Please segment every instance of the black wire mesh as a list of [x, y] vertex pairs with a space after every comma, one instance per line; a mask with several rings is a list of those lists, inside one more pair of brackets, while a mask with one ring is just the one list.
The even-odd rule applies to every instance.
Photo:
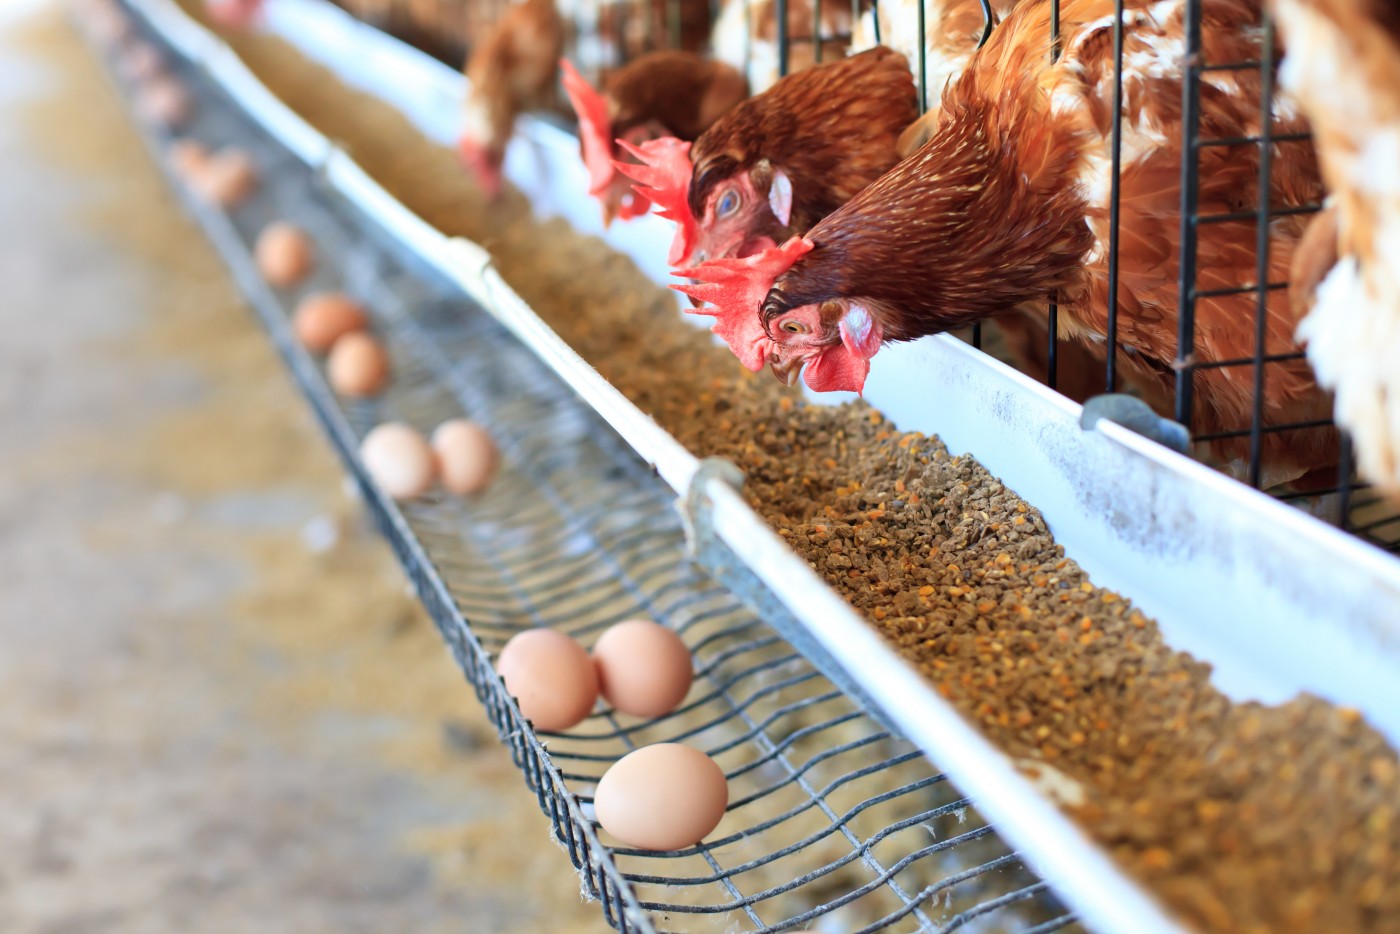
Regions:
[[[235, 144], [253, 155], [263, 181], [259, 195], [227, 217], [175, 186], [234, 272], [355, 478], [383, 531], [581, 876], [586, 891], [618, 930], [788, 930], [809, 925], [853, 931], [1055, 931], [1075, 921], [961, 794], [914, 747], [888, 731], [737, 600], [690, 563], [670, 491], [603, 421], [489, 315], [425, 267], [299, 161], [254, 128], [241, 109], [206, 77], [182, 67], [180, 75], [200, 101], [183, 135], [214, 147]], [[567, 733], [537, 733], [525, 722], [491, 667], [494, 655], [513, 634], [536, 625], [560, 628], [588, 644], [608, 625], [640, 615], [678, 630], [694, 654], [698, 680], [682, 709], [647, 722], [602, 711]], [[727, 817], [707, 843], [676, 852], [656, 853], [605, 845], [592, 818], [592, 792], [607, 765], [638, 745], [679, 740], [707, 751], [724, 768], [731, 788]], [[380, 399], [339, 400], [326, 385], [322, 366], [293, 339], [289, 317], [296, 295], [275, 293], [262, 281], [249, 254], [258, 230], [276, 219], [291, 219], [312, 234], [323, 262], [299, 293], [340, 287], [367, 305], [393, 362], [393, 385]], [[380, 422], [397, 418], [425, 430], [464, 413], [487, 426], [502, 449], [504, 468], [490, 492], [470, 501], [438, 493], [397, 506], [375, 488], [354, 453], [363, 434]], [[153, 131], [146, 138], [163, 164], [170, 137]]]
[[[1263, 404], [1272, 369], [1300, 360], [1302, 353], [1270, 351], [1265, 338], [1266, 311], [1272, 293], [1284, 293], [1289, 283], [1270, 278], [1271, 227], [1282, 218], [1304, 216], [1319, 210], [1320, 204], [1273, 204], [1268, 196], [1234, 211], [1201, 213], [1198, 157], [1209, 149], [1253, 147], [1259, 151], [1258, 192], [1270, 192], [1274, 160], [1285, 145], [1309, 145], [1307, 133], [1275, 132], [1277, 55], [1273, 22], [1261, 2], [1256, 54], [1240, 60], [1211, 62], [1203, 57], [1201, 18], [1207, 0], [1181, 0], [1184, 17], [1179, 249], [1175, 388], [1163, 414], [1185, 425], [1199, 444], [1243, 441], [1245, 454], [1228, 469], [1242, 481], [1305, 509], [1382, 548], [1400, 555], [1400, 511], [1371, 494], [1354, 476], [1348, 444], [1343, 438], [1337, 450], [1335, 475], [1323, 480], [1318, 470], [1292, 484], [1276, 485], [1265, 472], [1265, 438], [1286, 433], [1303, 444], [1303, 432], [1332, 427], [1330, 417], [1268, 422]], [[697, 0], [666, 0], [665, 16], [657, 16], [650, 0], [578, 3], [570, 55], [591, 64], [591, 73], [624, 63], [647, 49], [678, 46], [682, 5]], [[1120, 375], [1122, 315], [1131, 313], [1120, 306], [1120, 186], [1123, 170], [1123, 54], [1125, 37], [1135, 28], [1133, 17], [1147, 0], [1115, 0], [1113, 19], [1113, 98], [1109, 156], [1111, 163], [1107, 244], [1107, 322], [1101, 386], [1103, 392], [1136, 391]], [[445, 43], [465, 49], [507, 1], [466, 4], [463, 0], [439, 0], [430, 17], [401, 0], [335, 0], [353, 12], [431, 50]], [[772, 17], [778, 76], [831, 54], [820, 34], [841, 49], [850, 32], [813, 29], [822, 20], [823, 0], [706, 0], [712, 24], [728, 4], [741, 4], [747, 33], [758, 36], [754, 17]], [[1256, 72], [1260, 83], [1258, 133], [1214, 137], [1202, 129], [1201, 94], [1213, 75]], [[1199, 302], [1241, 295], [1255, 295], [1253, 352], [1228, 359], [1203, 359], [1196, 353]], [[1213, 225], [1253, 224], [1256, 233], [1254, 274], [1229, 287], [1201, 287], [1196, 274], [1201, 231]], [[1255, 404], [1245, 423], [1203, 428], [1196, 399], [1202, 374], [1225, 369], [1249, 382]], [[1052, 293], [1046, 300], [1044, 363], [1027, 370], [1053, 388], [1079, 393], [1088, 380], [1065, 381], [1060, 297]], [[898, 38], [884, 34], [878, 0], [851, 0], [851, 24], [867, 15], [874, 42], [889, 44]], [[908, 45], [919, 50], [911, 64], [922, 110], [928, 98], [926, 44], [915, 40]], [[1060, 0], [1027, 0], [1050, 3], [1051, 34], [1047, 38], [1047, 54], [1053, 62], [1061, 55]], [[940, 10], [945, 0], [916, 0], [916, 31], [923, 36], [932, 10]], [[985, 349], [1011, 365], [1026, 366], [1008, 351], [1005, 340], [992, 335]], [[589, 35], [616, 35], [604, 55], [581, 54]], [[960, 335], [981, 349], [986, 338], [980, 322]], [[489, 11], [466, 23], [445, 11], [464, 8]], [[996, 23], [989, 0], [981, 0], [987, 39]], [[420, 37], [425, 31], [436, 38], [425, 43]], [[752, 43], [744, 55], [752, 61]]]
[[[1287, 483], [1276, 483], [1266, 474], [1265, 438], [1288, 433], [1288, 443], [1307, 444], [1307, 432], [1333, 427], [1331, 417], [1268, 421], [1263, 408], [1272, 370], [1301, 360], [1301, 351], [1279, 351], [1267, 345], [1266, 320], [1271, 302], [1277, 305], [1289, 283], [1269, 274], [1275, 227], [1285, 218], [1302, 219], [1320, 209], [1319, 203], [1290, 203], [1273, 199], [1275, 160], [1311, 143], [1307, 133], [1277, 131], [1281, 103], [1275, 92], [1279, 50], [1267, 4], [1260, 4], [1255, 54], [1239, 60], [1212, 61], [1204, 57], [1201, 28], [1203, 10], [1210, 0], [1181, 0], [1184, 13], [1181, 164], [1179, 207], [1180, 241], [1175, 393], [1165, 414], [1187, 426], [1197, 443], [1247, 441], [1242, 463], [1226, 465], [1238, 479], [1296, 505], [1389, 552], [1400, 554], [1400, 509], [1376, 495], [1354, 475], [1349, 443], [1343, 436], [1337, 449], [1335, 473], [1327, 478], [1325, 466]], [[1133, 15], [1146, 4], [1115, 1], [1113, 19], [1113, 82], [1107, 243], [1107, 321], [1102, 392], [1132, 391], [1119, 373], [1121, 316], [1133, 313], [1120, 305], [1120, 191], [1123, 174], [1124, 38], [1135, 27]], [[1220, 147], [1257, 149], [1258, 173], [1255, 202], [1232, 211], [1200, 211], [1199, 159], [1201, 152]], [[1197, 352], [1198, 304], [1203, 300], [1253, 295], [1254, 336], [1249, 354], [1227, 359], [1203, 359]], [[1254, 134], [1211, 135], [1202, 124], [1202, 88], [1218, 75], [1257, 73], [1259, 128]], [[1215, 225], [1253, 225], [1255, 262], [1252, 270], [1241, 270], [1240, 281], [1227, 287], [1205, 287], [1199, 282], [1197, 264], [1201, 230]], [[1249, 384], [1253, 402], [1247, 422], [1219, 427], [1203, 426], [1195, 398], [1200, 375], [1211, 370], [1238, 371]], [[1051, 389], [1062, 385], [1061, 309], [1056, 295], [1048, 295], [1044, 380]], [[1053, 62], [1061, 55], [1060, 0], [1049, 0], [1051, 29], [1046, 52]], [[926, 46], [920, 42], [917, 61], [912, 63], [922, 102], [926, 99]], [[918, 0], [918, 30], [924, 33], [926, 4], [938, 5], [941, 0]], [[890, 40], [880, 34], [877, 0], [869, 2], [877, 42]], [[980, 324], [963, 336], [978, 347], [985, 341]], [[989, 349], [1006, 362], [1019, 363], [994, 341]], [[992, 10], [983, 4], [988, 34], [994, 26]], [[853, 8], [853, 18], [861, 15], [859, 2]]]
[[[1288, 282], [1270, 276], [1271, 230], [1280, 218], [1307, 216], [1320, 204], [1276, 204], [1269, 197], [1275, 157], [1286, 146], [1310, 146], [1308, 134], [1275, 131], [1277, 53], [1272, 22], [1261, 5], [1256, 52], [1242, 60], [1205, 60], [1200, 18], [1210, 0], [1181, 0], [1184, 14], [1179, 266], [1177, 270], [1177, 333], [1175, 389], [1162, 412], [1188, 427], [1198, 445], [1225, 445], [1238, 440], [1246, 453], [1228, 467], [1235, 477], [1335, 523], [1382, 548], [1400, 553], [1400, 512], [1369, 495], [1351, 472], [1350, 452], [1343, 440], [1334, 478], [1323, 480], [1318, 470], [1290, 485], [1280, 485], [1264, 471], [1266, 437], [1286, 433], [1302, 442], [1305, 431], [1331, 428], [1330, 418], [1268, 420], [1263, 407], [1272, 369], [1298, 362], [1302, 351], [1276, 351], [1266, 345], [1267, 306], [1288, 289]], [[626, 62], [648, 49], [679, 46], [686, 0], [667, 0], [663, 7], [637, 0], [578, 4], [571, 52], [594, 72]], [[1121, 180], [1123, 173], [1124, 42], [1142, 23], [1133, 19], [1145, 6], [1144, 0], [1114, 0], [1112, 124], [1109, 139], [1109, 197], [1106, 240], [1107, 286], [1102, 392], [1138, 391], [1120, 373], [1122, 327], [1121, 315], [1133, 313], [1120, 304]], [[707, 0], [708, 20], [714, 25], [724, 7], [740, 4], [749, 36], [763, 35], [762, 21], [771, 21], [777, 77], [839, 51], [854, 35], [824, 26], [822, 0]], [[1213, 148], [1257, 149], [1259, 198], [1239, 210], [1201, 212], [1199, 155]], [[1196, 353], [1199, 302], [1253, 294], [1254, 338], [1250, 352], [1219, 360]], [[1218, 75], [1257, 73], [1259, 131], [1215, 137], [1203, 130], [1201, 93]], [[1203, 287], [1197, 280], [1197, 262], [1203, 228], [1252, 223], [1254, 230], [1254, 266], [1230, 286]], [[1248, 420], [1223, 426], [1201, 425], [1197, 384], [1206, 372], [1227, 370], [1249, 382], [1255, 404]], [[1043, 364], [1032, 364], [1027, 371], [1080, 400], [1093, 381], [1080, 372], [1065, 380], [1065, 346], [1058, 295], [1047, 295]], [[928, 88], [927, 44], [885, 34], [878, 0], [852, 0], [850, 24], [867, 19], [873, 40], [918, 50], [911, 65], [922, 113], [934, 88]], [[1049, 2], [1051, 28], [1045, 47], [1052, 63], [1061, 55], [1060, 0], [1029, 0]], [[351, 7], [378, 7], [371, 19], [392, 24], [400, 0], [339, 0]], [[985, 348], [1006, 363], [1028, 367], [995, 332]], [[927, 6], [943, 0], [919, 0], [913, 4], [917, 33], [923, 35], [931, 18]], [[452, 40], [465, 49], [480, 31], [480, 21], [460, 26]], [[588, 34], [614, 36], [604, 53], [587, 54]], [[985, 42], [996, 24], [990, 0], [982, 0]], [[961, 335], [978, 347], [984, 347], [984, 328], [978, 323]], [[447, 23], [453, 0], [439, 0], [434, 16]], [[751, 65], [757, 40], [750, 39], [744, 55]], [[1071, 365], [1086, 367], [1083, 354], [1070, 354]], [[413, 28], [398, 28], [401, 35], [413, 35]]]
[[[1300, 359], [1300, 352], [1271, 352], [1266, 341], [1268, 303], [1286, 291], [1289, 283], [1270, 277], [1273, 226], [1281, 219], [1314, 214], [1322, 205], [1276, 203], [1271, 195], [1274, 163], [1287, 146], [1311, 145], [1308, 134], [1276, 131], [1281, 100], [1275, 95], [1279, 49], [1270, 10], [1264, 5], [1260, 13], [1257, 56], [1237, 61], [1212, 61], [1202, 53], [1202, 0], [1187, 2], [1186, 69], [1183, 103], [1186, 118], [1182, 168], [1180, 308], [1176, 419], [1192, 428], [1192, 400], [1197, 375], [1206, 369], [1223, 368], [1247, 372], [1254, 402], [1249, 423], [1193, 435], [1200, 441], [1248, 438], [1248, 455], [1242, 480], [1257, 488], [1265, 487], [1263, 443], [1266, 435], [1332, 426], [1331, 418], [1267, 423], [1262, 404], [1273, 368]], [[1282, 501], [1294, 503], [1385, 550], [1400, 554], [1400, 512], [1367, 489], [1354, 475], [1348, 439], [1340, 439], [1335, 475], [1330, 481], [1313, 479], [1297, 489], [1285, 488], [1271, 490]], [[1211, 147], [1255, 147], [1259, 163], [1256, 203], [1251, 209], [1205, 214], [1199, 208], [1199, 155]], [[1247, 357], [1202, 362], [1194, 355], [1198, 300], [1236, 294], [1255, 296], [1253, 353]], [[1202, 289], [1195, 274], [1200, 229], [1206, 225], [1253, 222], [1255, 234], [1255, 266], [1252, 280], [1231, 288]], [[1259, 87], [1257, 134], [1213, 136], [1201, 128], [1201, 88], [1213, 75], [1257, 71]]]

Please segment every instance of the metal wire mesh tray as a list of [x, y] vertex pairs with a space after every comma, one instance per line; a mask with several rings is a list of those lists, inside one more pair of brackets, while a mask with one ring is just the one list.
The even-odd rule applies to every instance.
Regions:
[[[184, 135], [215, 146], [235, 144], [252, 154], [262, 179], [260, 194], [230, 215], [204, 204], [171, 176], [179, 195], [233, 270], [355, 478], [368, 504], [552, 823], [553, 829], [611, 924], [623, 930], [778, 930], [804, 924], [844, 930], [1059, 930], [1075, 920], [968, 800], [909, 743], [893, 734], [686, 556], [685, 534], [669, 490], [616, 434], [545, 366], [450, 282], [430, 270], [334, 190], [326, 179], [260, 132], [206, 74], [180, 68], [200, 105]], [[535, 625], [559, 628], [588, 643], [607, 625], [642, 614], [680, 631], [695, 656], [698, 684], [681, 710], [653, 722], [600, 712], [568, 734], [536, 733], [492, 670], [492, 657], [512, 634]], [[591, 818], [592, 792], [606, 766], [631, 749], [657, 741], [682, 741], [708, 751], [725, 769], [732, 798], [725, 820], [707, 843], [678, 852], [656, 853], [604, 845]], [[394, 360], [392, 389], [374, 401], [344, 402], [330, 392], [321, 367], [293, 338], [289, 318], [294, 295], [272, 291], [255, 270], [250, 246], [258, 230], [275, 218], [292, 218], [312, 234], [324, 259], [306, 289], [340, 286], [364, 301]], [[425, 428], [464, 413], [488, 426], [503, 450], [504, 470], [489, 493], [469, 501], [438, 493], [397, 505], [372, 483], [356, 453], [359, 441], [374, 424], [394, 418]], [[163, 165], [170, 137], [148, 130], [146, 139]]]

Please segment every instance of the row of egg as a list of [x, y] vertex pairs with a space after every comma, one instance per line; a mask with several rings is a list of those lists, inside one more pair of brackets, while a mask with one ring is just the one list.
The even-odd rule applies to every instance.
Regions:
[[[376, 483], [395, 500], [408, 500], [424, 494], [438, 480], [447, 491], [460, 495], [478, 494], [489, 486], [498, 468], [499, 454], [489, 434], [479, 425], [464, 419], [451, 419], [436, 427], [430, 443], [414, 428], [398, 421], [379, 424], [364, 437], [360, 450], [362, 462]], [[334, 391], [353, 398], [377, 395], [389, 384], [390, 358], [380, 341], [367, 331], [370, 316], [352, 297], [340, 292], [319, 292], [303, 297], [292, 316], [292, 327], [298, 341], [312, 353], [326, 354], [326, 376]], [[315, 251], [307, 234], [288, 222], [268, 224], [256, 241], [254, 255], [259, 271], [269, 284], [285, 289], [304, 280], [315, 265]]]
[[[618, 712], [651, 719], [671, 713], [689, 693], [693, 674], [689, 650], [673, 631], [646, 620], [633, 620], [610, 627], [588, 653], [573, 639], [554, 630], [540, 629], [519, 633], [501, 650], [496, 669], [525, 716], [539, 729], [558, 732], [579, 724], [593, 709], [600, 695]], [[614, 763], [599, 780], [594, 799], [594, 813], [603, 830], [627, 845], [647, 850], [675, 850], [700, 842], [717, 827], [729, 803], [724, 770], [707, 754], [679, 743], [658, 743], [635, 750]], [[468, 495], [486, 489], [494, 475], [499, 457], [489, 434], [472, 422], [457, 418], [439, 425], [429, 442], [413, 427], [395, 421], [378, 425], [363, 438], [361, 458], [374, 480], [396, 500], [417, 497], [438, 480], [451, 492]], [[368, 330], [369, 317], [358, 303], [340, 291], [311, 294], [300, 302], [293, 316], [293, 333], [309, 351], [326, 354], [327, 380], [339, 394], [357, 398], [377, 394], [387, 385], [390, 373], [388, 354]], [[229, 208], [254, 193], [259, 182], [251, 159], [235, 148], [212, 153], [200, 144], [186, 139], [172, 147], [172, 163], [197, 194], [214, 204]], [[264, 228], [255, 245], [256, 266], [269, 284], [284, 289], [303, 281], [314, 267], [315, 253], [309, 237], [293, 225], [281, 221]], [[174, 129], [189, 119], [190, 101], [182, 86], [163, 72], [159, 58], [149, 46], [139, 46], [127, 56], [127, 76], [146, 81], [137, 105], [143, 118]]]
[[[197, 196], [210, 203], [225, 208], [239, 204], [256, 192], [260, 182], [255, 164], [247, 153], [236, 147], [225, 147], [214, 152], [194, 139], [182, 139], [171, 145], [168, 157], [176, 172]], [[120, 64], [123, 74], [136, 85], [135, 111], [143, 122], [176, 132], [188, 123], [194, 111], [193, 98], [180, 80], [167, 72], [164, 56], [148, 43], [136, 39], [129, 44]]]
[[[596, 642], [591, 654], [569, 635], [550, 629], [531, 629], [515, 635], [500, 652], [495, 667], [509, 693], [515, 697], [524, 716], [538, 729], [555, 732], [576, 726], [593, 711], [599, 696], [617, 712], [645, 718], [658, 718], [673, 712], [687, 696], [693, 679], [691, 654], [676, 632], [648, 620], [631, 620], [611, 626]], [[705, 753], [675, 742], [646, 746], [623, 757], [603, 774], [594, 797], [595, 816], [605, 831], [628, 846], [650, 850], [675, 850], [701, 842], [720, 823], [728, 804], [728, 786], [722, 769]]]
[[[430, 444], [411, 427], [394, 422], [378, 426], [365, 437], [361, 454], [371, 475], [394, 499], [407, 499], [423, 494], [438, 479], [448, 491], [459, 494], [478, 493], [489, 485], [497, 469], [498, 454], [491, 437], [477, 424], [457, 418], [439, 426]], [[345, 397], [360, 398], [380, 394], [390, 381], [390, 359], [381, 342], [368, 331], [369, 315], [351, 296], [334, 291], [309, 294], [298, 303], [292, 321], [296, 338], [312, 353], [326, 354], [326, 376], [334, 391]], [[121, 73], [136, 85], [136, 112], [143, 121], [175, 132], [188, 123], [193, 113], [193, 100], [183, 84], [167, 71], [165, 59], [151, 43], [131, 38], [129, 25], [114, 7], [98, 3], [111, 20], [96, 31], [103, 42], [122, 44]], [[174, 141], [166, 155], [177, 176], [202, 200], [225, 209], [237, 206], [255, 193], [261, 183], [252, 157], [234, 146], [213, 151], [197, 140], [187, 138]], [[292, 224], [278, 220], [262, 230], [255, 243], [254, 258], [262, 278], [276, 288], [289, 288], [306, 280], [316, 265], [315, 248], [306, 233]]]

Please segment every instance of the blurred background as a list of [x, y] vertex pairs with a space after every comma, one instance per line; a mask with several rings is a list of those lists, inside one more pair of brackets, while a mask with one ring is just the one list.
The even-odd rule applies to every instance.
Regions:
[[[0, 1], [0, 751], [0, 932], [167, 932], [606, 931], [548, 834], [548, 826], [383, 543], [367, 526], [328, 445], [210, 246], [180, 211], [59, 3]], [[506, 836], [510, 847], [481, 845]]]

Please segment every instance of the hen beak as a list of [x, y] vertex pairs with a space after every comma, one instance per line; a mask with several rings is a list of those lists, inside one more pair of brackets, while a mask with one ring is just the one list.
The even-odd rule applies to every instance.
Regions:
[[[697, 266], [703, 263], [707, 260], [707, 255], [705, 251], [701, 249], [685, 260], [685, 266], [679, 271]], [[705, 304], [702, 299], [687, 295], [692, 307], [699, 308]], [[691, 285], [698, 285], [702, 284], [701, 280], [687, 278], [687, 282]]]
[[799, 356], [788, 358], [783, 358], [775, 354], [770, 357], [770, 368], [776, 378], [790, 387], [796, 384], [801, 375], [806, 358]]

